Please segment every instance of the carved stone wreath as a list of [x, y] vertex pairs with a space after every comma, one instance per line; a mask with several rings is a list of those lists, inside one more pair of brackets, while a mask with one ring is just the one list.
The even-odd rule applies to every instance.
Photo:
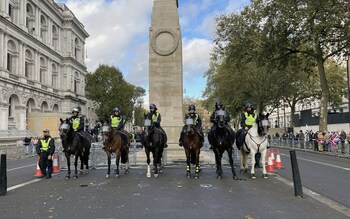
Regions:
[[179, 40], [175, 33], [172, 29], [166, 28], [161, 28], [159, 29], [153, 33], [151, 41], [151, 46], [154, 52], [155, 52], [160, 55], [165, 56], [171, 55], [177, 48], [179, 43]]

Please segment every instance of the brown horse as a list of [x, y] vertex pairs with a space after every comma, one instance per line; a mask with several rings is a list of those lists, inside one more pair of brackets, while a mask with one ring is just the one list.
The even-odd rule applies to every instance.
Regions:
[[194, 127], [194, 121], [193, 119], [188, 117], [185, 121], [186, 123], [186, 129], [182, 131], [184, 131], [184, 137], [183, 139], [185, 152], [186, 154], [186, 162], [187, 164], [186, 169], [187, 173], [186, 174], [187, 178], [191, 178], [190, 169], [190, 164], [195, 164], [196, 166], [195, 173], [195, 177], [193, 178], [197, 179], [199, 178], [200, 166], [199, 160], [200, 150], [202, 146], [201, 139], [201, 137], [198, 131]]
[[[116, 177], [119, 177], [119, 161], [123, 164], [125, 164], [125, 174], [129, 174], [128, 163], [128, 159], [129, 149], [124, 143], [121, 135], [121, 131], [116, 130], [112, 129], [112, 131], [109, 125], [104, 125], [102, 129], [103, 135], [103, 140], [107, 157], [108, 161], [108, 168], [106, 176], [106, 178], [110, 178], [111, 160], [111, 155], [114, 154], [116, 155], [116, 167], [115, 171]], [[127, 135], [129, 141], [128, 145], [130, 145], [130, 137], [131, 136]]]

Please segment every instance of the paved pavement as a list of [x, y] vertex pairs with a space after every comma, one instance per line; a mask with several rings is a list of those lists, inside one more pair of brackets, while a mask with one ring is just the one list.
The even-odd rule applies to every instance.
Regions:
[[92, 170], [87, 174], [83, 174], [76, 180], [64, 180], [65, 171], [55, 175], [52, 179], [40, 181], [8, 192], [7, 196], [0, 197], [0, 212], [1, 218], [347, 218], [346, 216], [308, 196], [301, 198], [294, 197], [292, 188], [277, 180], [272, 176], [266, 180], [259, 177], [255, 180], [249, 179], [247, 175], [238, 174], [242, 180], [237, 181], [233, 180], [228, 168], [224, 169], [225, 174], [223, 180], [216, 180], [215, 169], [211, 167], [204, 168], [199, 180], [185, 178], [185, 171], [183, 166], [173, 166], [165, 169], [158, 179], [145, 177], [145, 167], [132, 168], [128, 176], [123, 174], [118, 178], [105, 179], [106, 170], [102, 169]]

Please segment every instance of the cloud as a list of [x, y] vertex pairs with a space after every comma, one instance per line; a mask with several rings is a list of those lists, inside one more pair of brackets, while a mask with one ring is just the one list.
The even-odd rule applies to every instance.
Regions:
[[210, 56], [213, 46], [212, 44], [209, 40], [196, 38], [194, 39], [184, 39], [183, 42], [183, 52], [184, 80], [194, 80], [198, 77], [203, 77], [204, 73], [208, 70], [209, 66]]

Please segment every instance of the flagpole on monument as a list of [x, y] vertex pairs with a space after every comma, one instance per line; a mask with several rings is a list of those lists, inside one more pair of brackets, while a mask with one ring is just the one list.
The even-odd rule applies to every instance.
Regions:
[[345, 55], [347, 56], [345, 57], [347, 68], [346, 66], [347, 70], [347, 83], [348, 87], [347, 91], [348, 99], [348, 116], [349, 130], [350, 133], [350, 85], [349, 70], [349, 51], [346, 51]]

